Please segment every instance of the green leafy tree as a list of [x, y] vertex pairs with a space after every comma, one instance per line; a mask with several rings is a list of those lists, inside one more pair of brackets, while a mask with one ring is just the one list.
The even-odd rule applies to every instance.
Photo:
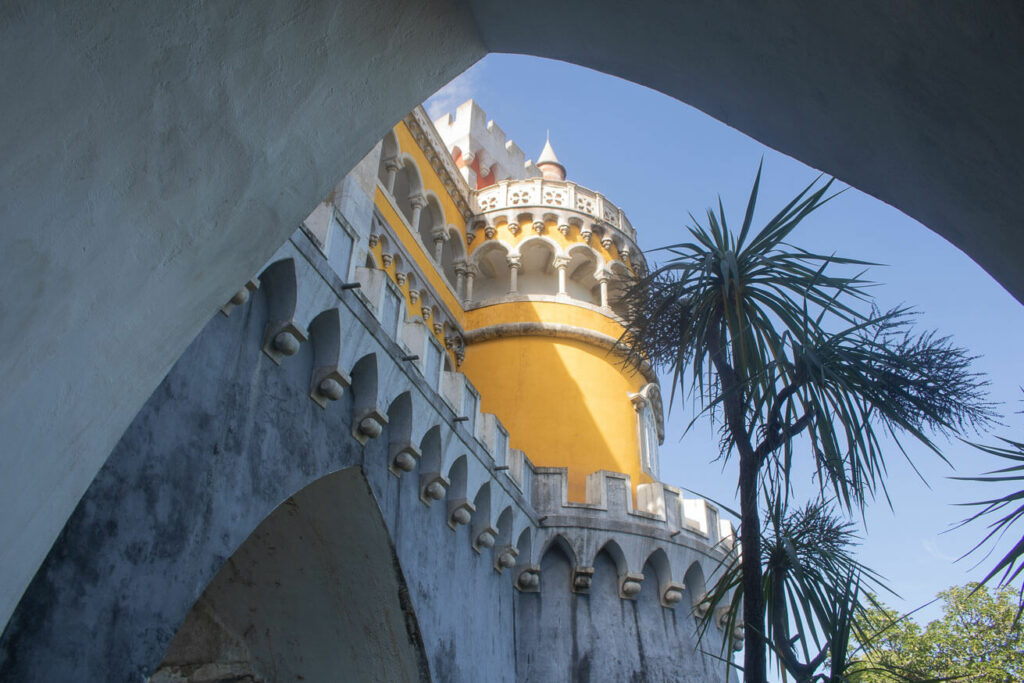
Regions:
[[991, 592], [979, 584], [951, 588], [938, 595], [943, 601], [943, 616], [922, 628], [913, 621], [880, 604], [857, 616], [862, 630], [868, 634], [867, 644], [857, 656], [849, 678], [854, 683], [887, 683], [893, 681], [972, 681], [988, 683], [1010, 683], [1024, 680], [1024, 624], [1015, 619], [1017, 609], [1015, 591], [1005, 587]]
[[[992, 418], [979, 378], [970, 371], [971, 356], [934, 333], [915, 334], [911, 328], [912, 313], [905, 308], [882, 312], [873, 309], [866, 282], [858, 276], [835, 275], [836, 266], [864, 266], [864, 262], [810, 253], [785, 241], [807, 216], [828, 201], [831, 182], [811, 184], [758, 231], [752, 230], [761, 172], [759, 168], [739, 231], [729, 228], [721, 200], [703, 224], [692, 217], [688, 241], [667, 248], [668, 260], [632, 284], [626, 291], [627, 329], [622, 341], [637, 360], [647, 360], [671, 373], [673, 391], [688, 383], [692, 399], [721, 429], [722, 456], [737, 457], [741, 547], [761, 549], [762, 531], [760, 498], [763, 490], [770, 501], [790, 491], [791, 465], [799, 442], [812, 459], [820, 488], [848, 512], [885, 490], [882, 435], [909, 435], [935, 448], [926, 432], [954, 433]], [[745, 680], [766, 681], [769, 638], [764, 615], [777, 603], [766, 600], [762, 562], [743, 561], [737, 590], [742, 596]], [[784, 656], [783, 665], [799, 680], [810, 680], [808, 671], [822, 655], [819, 650], [800, 663]], [[792, 650], [791, 643], [774, 642], [774, 653]], [[815, 618], [849, 619], [843, 610], [833, 615], [817, 614]], [[823, 623], [822, 633], [838, 633], [836, 623]], [[814, 608], [804, 604], [793, 611], [814, 615]]]

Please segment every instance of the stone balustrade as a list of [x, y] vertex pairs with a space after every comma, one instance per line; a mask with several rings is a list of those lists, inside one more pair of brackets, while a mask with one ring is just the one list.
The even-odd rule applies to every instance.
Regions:
[[555, 210], [564, 210], [585, 215], [593, 221], [620, 233], [632, 243], [636, 244], [636, 232], [623, 211], [601, 194], [572, 182], [540, 178], [528, 178], [520, 180], [507, 180], [475, 192], [472, 198], [472, 205], [475, 215], [485, 215], [500, 211], [512, 211], [529, 207], [540, 207]]

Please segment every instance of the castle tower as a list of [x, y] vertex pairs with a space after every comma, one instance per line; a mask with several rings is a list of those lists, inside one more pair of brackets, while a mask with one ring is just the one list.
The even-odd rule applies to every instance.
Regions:
[[[643, 265], [634, 230], [623, 212], [603, 195], [566, 180], [566, 171], [548, 140], [535, 166], [525, 161], [519, 170], [511, 167], [520, 157], [493, 121], [484, 125], [485, 113], [471, 100], [434, 124], [455, 160], [491, 160], [505, 179], [478, 186], [471, 199], [473, 215], [467, 225], [467, 264], [462, 299], [465, 316], [466, 356], [460, 368], [481, 393], [483, 410], [496, 414], [509, 431], [512, 447], [525, 451], [536, 466], [568, 468], [570, 501], [586, 500], [586, 476], [600, 469], [628, 473], [634, 486], [658, 479], [657, 447], [663, 438], [662, 409], [657, 379], [648, 368], [626, 367], [614, 348], [623, 331], [617, 299], [626, 278]], [[512, 150], [501, 159], [494, 150]]]

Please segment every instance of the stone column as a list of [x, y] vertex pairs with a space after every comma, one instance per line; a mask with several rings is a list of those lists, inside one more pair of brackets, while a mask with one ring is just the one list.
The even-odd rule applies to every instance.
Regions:
[[442, 259], [444, 243], [446, 239], [446, 231], [442, 228], [436, 228], [432, 233], [434, 244], [434, 256], [436, 261], [440, 264]]
[[455, 285], [457, 297], [463, 297], [463, 293], [466, 280], [467, 269], [467, 265], [465, 261], [457, 261], [454, 265], [456, 276], [456, 281]]
[[554, 265], [558, 271], [558, 295], [566, 295], [566, 273], [570, 260], [568, 257], [560, 256], [554, 259]]
[[465, 279], [465, 286], [464, 307], [468, 307], [471, 303], [473, 298], [473, 286], [476, 269], [475, 265], [470, 264], [466, 266]]
[[507, 258], [509, 269], [510, 283], [509, 294], [518, 294], [518, 274], [521, 264], [521, 257], [518, 255], [512, 255]]
[[385, 186], [388, 193], [393, 194], [397, 172], [400, 167], [396, 158], [390, 158], [383, 161], [386, 171], [386, 175]]
[[414, 231], [418, 231], [418, 226], [422, 211], [426, 207], [427, 203], [426, 197], [422, 194], [414, 194], [409, 196], [409, 198], [413, 211], [410, 221], [411, 227]]
[[609, 277], [607, 273], [600, 273], [598, 279], [600, 286], [600, 305], [603, 309], [608, 307], [608, 283]]

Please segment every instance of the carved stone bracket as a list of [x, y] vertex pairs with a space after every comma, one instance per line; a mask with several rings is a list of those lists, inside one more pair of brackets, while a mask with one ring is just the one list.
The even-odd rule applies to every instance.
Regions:
[[289, 321], [272, 321], [267, 324], [264, 336], [264, 341], [262, 349], [278, 366], [285, 357], [293, 355], [298, 352], [302, 342], [306, 341], [306, 336], [293, 322]]
[[495, 556], [494, 568], [500, 574], [506, 569], [510, 569], [515, 566], [518, 553], [518, 549], [512, 545], [505, 545], [496, 551]]
[[661, 602], [664, 607], [674, 608], [682, 599], [685, 586], [679, 583], [669, 583], [663, 592], [661, 598]]
[[251, 293], [256, 291], [259, 287], [259, 280], [249, 280], [243, 287], [236, 291], [229, 301], [224, 304], [220, 309], [221, 313], [226, 316], [230, 316], [230, 313], [233, 308], [244, 305], [249, 300]]
[[440, 472], [430, 472], [428, 473], [422, 473], [420, 477], [420, 499], [428, 508], [435, 500], [441, 500], [445, 495], [451, 483]]
[[404, 443], [395, 443], [391, 444], [389, 459], [389, 471], [395, 476], [400, 478], [402, 474], [413, 471], [422, 456], [418, 448], [412, 443], [406, 442]]
[[594, 567], [584, 567], [580, 566], [574, 568], [572, 578], [572, 590], [577, 593], [588, 594], [591, 587], [594, 571]]
[[624, 599], [635, 599], [642, 587], [642, 583], [644, 578], [643, 574], [631, 573], [626, 573], [620, 584], [620, 597]]
[[371, 408], [360, 415], [354, 422], [354, 426], [352, 432], [355, 439], [364, 446], [369, 439], [375, 438], [381, 434], [384, 426], [388, 423], [388, 417], [376, 408]]
[[452, 530], [456, 530], [459, 526], [469, 524], [476, 509], [474, 504], [466, 498], [460, 498], [456, 499], [449, 499], [448, 504], [448, 509], [447, 524]]
[[329, 402], [336, 401], [342, 397], [345, 388], [351, 386], [351, 379], [345, 371], [335, 366], [323, 366], [314, 369], [311, 376], [310, 391], [310, 398], [322, 408], [326, 409]]
[[540, 568], [536, 565], [524, 565], [516, 578], [515, 587], [522, 592], [539, 592], [540, 586]]
[[498, 533], [496, 529], [488, 525], [479, 531], [473, 539], [472, 544], [473, 550], [479, 554], [485, 549], [493, 547]]

